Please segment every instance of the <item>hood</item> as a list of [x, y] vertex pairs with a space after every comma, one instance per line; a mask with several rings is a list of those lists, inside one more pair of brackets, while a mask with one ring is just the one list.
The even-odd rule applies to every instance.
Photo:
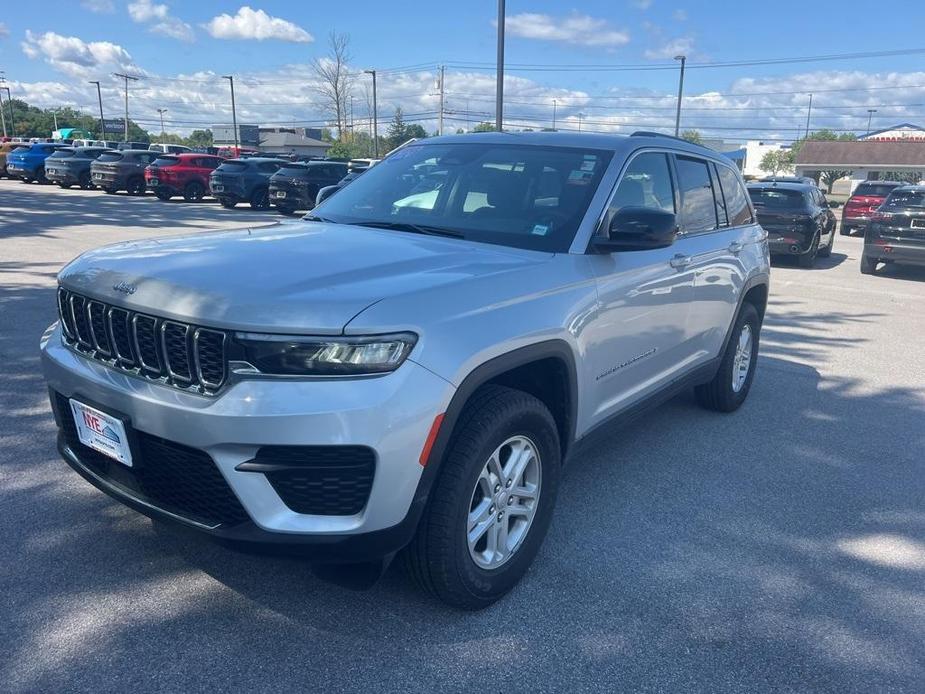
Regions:
[[390, 296], [458, 284], [475, 277], [505, 273], [547, 261], [553, 254], [408, 233], [296, 220], [270, 226], [122, 243], [87, 252], [70, 263], [58, 275], [64, 287], [112, 304], [157, 315], [213, 327], [255, 331], [338, 334], [352, 318], [377, 301]]

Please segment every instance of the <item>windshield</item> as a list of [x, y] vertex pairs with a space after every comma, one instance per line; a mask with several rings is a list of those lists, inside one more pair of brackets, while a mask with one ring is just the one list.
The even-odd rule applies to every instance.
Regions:
[[246, 169], [248, 165], [246, 162], [236, 161], [225, 161], [216, 169], [217, 171], [233, 173], [242, 171]]
[[889, 195], [883, 206], [887, 208], [925, 208], [925, 190], [897, 190]]
[[162, 167], [173, 166], [180, 164], [180, 159], [178, 157], [164, 156], [160, 156], [153, 162], [152, 166]]
[[768, 209], [805, 209], [805, 200], [802, 192], [795, 190], [789, 190], [769, 188], [749, 188], [748, 192], [754, 205], [757, 207]]
[[578, 148], [500, 144], [455, 143], [412, 145], [389, 156], [315, 210], [318, 216], [340, 223], [395, 224], [424, 225], [453, 232], [469, 240], [529, 249], [562, 252], [567, 251], [612, 156], [611, 152]]
[[120, 153], [111, 153], [107, 152], [102, 154], [98, 157], [98, 162], [114, 162], [122, 160], [124, 155]]
[[74, 156], [76, 150], [70, 149], [59, 149], [49, 156], [50, 159], [64, 159], [69, 158]]
[[897, 187], [895, 184], [880, 184], [862, 183], [854, 190], [854, 195], [859, 196], [871, 196], [886, 197], [893, 189]]

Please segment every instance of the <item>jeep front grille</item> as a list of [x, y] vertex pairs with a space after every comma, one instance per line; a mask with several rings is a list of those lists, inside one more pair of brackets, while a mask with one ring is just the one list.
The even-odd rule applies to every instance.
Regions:
[[227, 378], [227, 337], [225, 332], [158, 317], [117, 307], [59, 288], [57, 301], [65, 342], [81, 354], [126, 372], [170, 385], [177, 388], [212, 394], [223, 386]]

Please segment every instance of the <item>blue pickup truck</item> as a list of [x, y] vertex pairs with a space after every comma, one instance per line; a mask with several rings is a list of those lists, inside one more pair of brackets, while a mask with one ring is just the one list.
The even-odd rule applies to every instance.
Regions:
[[48, 143], [36, 143], [31, 145], [26, 149], [18, 149], [10, 152], [7, 158], [7, 174], [12, 178], [18, 178], [25, 182], [37, 181], [39, 183], [46, 183], [45, 168], [45, 161], [52, 153], [67, 145]]

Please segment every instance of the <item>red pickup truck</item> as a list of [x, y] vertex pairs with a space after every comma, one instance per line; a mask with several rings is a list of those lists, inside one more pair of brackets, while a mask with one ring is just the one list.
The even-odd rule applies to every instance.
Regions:
[[904, 184], [898, 181], [878, 181], [865, 181], [859, 184], [843, 208], [841, 226], [840, 231], [841, 235], [850, 235], [853, 230], [864, 231], [873, 213], [882, 204], [893, 189]]
[[186, 202], [195, 202], [200, 200], [209, 192], [209, 176], [224, 160], [220, 157], [206, 154], [192, 153], [162, 154], [145, 169], [145, 180], [147, 189], [152, 190], [160, 200], [168, 200], [175, 195], [182, 195]]

